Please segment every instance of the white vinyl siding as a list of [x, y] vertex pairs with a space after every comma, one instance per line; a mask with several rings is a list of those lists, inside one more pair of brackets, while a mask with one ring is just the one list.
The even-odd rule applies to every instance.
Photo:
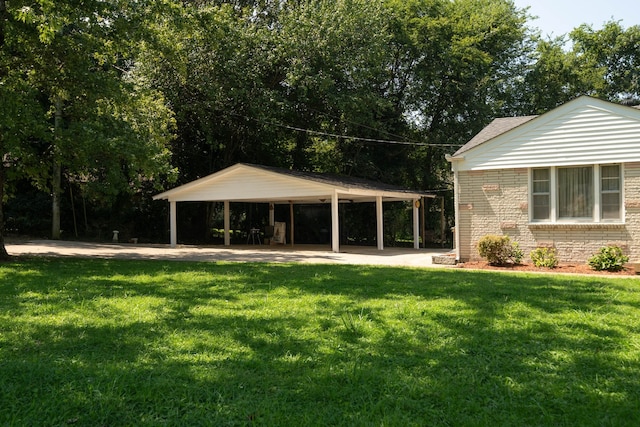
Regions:
[[588, 166], [536, 168], [531, 169], [530, 181], [531, 207], [530, 214], [531, 222], [559, 222], [563, 223], [580, 222], [618, 222], [622, 220], [622, 173], [620, 165], [586, 165]]
[[458, 170], [478, 170], [573, 166], [596, 164], [612, 164], [640, 161], [640, 112], [631, 108], [612, 104], [602, 101], [584, 97], [573, 101], [478, 146], [464, 153], [458, 164]]

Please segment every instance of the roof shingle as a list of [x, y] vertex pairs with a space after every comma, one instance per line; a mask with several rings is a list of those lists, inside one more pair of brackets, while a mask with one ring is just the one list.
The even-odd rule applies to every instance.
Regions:
[[433, 195], [426, 191], [417, 191], [398, 186], [361, 178], [341, 175], [335, 175], [323, 173], [316, 173], [255, 164], [243, 163], [244, 165], [277, 173], [296, 177], [326, 184], [335, 185], [350, 188], [355, 188], [369, 190], [378, 190], [412, 194], [420, 194], [430, 197]]
[[530, 115], [532, 116], [509, 117], [495, 119], [477, 134], [468, 142], [454, 153], [454, 157], [459, 155], [483, 143], [509, 131], [517, 127], [538, 117], [537, 115]]

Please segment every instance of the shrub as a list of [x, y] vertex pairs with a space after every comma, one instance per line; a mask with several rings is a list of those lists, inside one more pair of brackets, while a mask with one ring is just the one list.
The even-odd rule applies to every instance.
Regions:
[[480, 239], [477, 245], [480, 256], [486, 259], [489, 264], [494, 265], [519, 264], [521, 261], [524, 255], [517, 242], [512, 242], [508, 236], [487, 235]]
[[535, 249], [530, 253], [530, 257], [533, 263], [536, 267], [555, 268], [558, 264], [557, 252], [555, 248], [540, 247]]
[[591, 268], [600, 271], [618, 271], [622, 270], [624, 265], [629, 259], [629, 257], [624, 255], [621, 248], [617, 246], [608, 246], [606, 247], [602, 247], [598, 253], [589, 258], [588, 263]]

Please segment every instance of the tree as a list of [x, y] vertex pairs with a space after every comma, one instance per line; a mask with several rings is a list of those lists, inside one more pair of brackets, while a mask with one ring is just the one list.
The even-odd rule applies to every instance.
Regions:
[[166, 33], [174, 42], [174, 49], [161, 57], [146, 58], [145, 71], [157, 88], [163, 91], [175, 109], [179, 132], [174, 145], [174, 155], [178, 163], [189, 167], [182, 179], [189, 180], [241, 161], [253, 162], [307, 169], [347, 172], [353, 169], [354, 162], [371, 165], [365, 154], [370, 149], [348, 139], [328, 137], [306, 131], [379, 137], [385, 126], [379, 119], [388, 114], [383, 84], [386, 80], [388, 32], [385, 27], [383, 3], [360, 0], [320, 1], [315, 0], [296, 2], [261, 2], [249, 8], [240, 8], [227, 4], [188, 4], [182, 10], [183, 26], [167, 25]]
[[625, 30], [616, 22], [607, 22], [601, 30], [594, 30], [591, 26], [581, 25], [569, 34], [570, 48], [566, 49], [566, 36], [544, 40], [538, 37], [534, 38], [535, 48], [514, 87], [515, 96], [503, 112], [516, 115], [541, 114], [581, 95], [588, 95], [606, 99], [613, 102], [640, 102], [640, 26], [634, 26]]
[[415, 151], [409, 170], [420, 172], [415, 174], [414, 184], [423, 188], [441, 188], [448, 180], [448, 169], [443, 154], [452, 150], [448, 144], [462, 144], [478, 131], [501, 109], [506, 97], [504, 80], [512, 77], [519, 64], [527, 34], [525, 24], [527, 16], [524, 11], [518, 10], [511, 1], [463, 0], [453, 2], [442, 0], [388, 0], [387, 5], [391, 9], [393, 20], [391, 26], [394, 36], [392, 48], [395, 53], [394, 75], [391, 86], [393, 97], [399, 102], [404, 113], [411, 121], [420, 140], [430, 144]]
[[[3, 42], [0, 59], [3, 79], [13, 84], [3, 86], [9, 100], [20, 97], [30, 114], [21, 115], [22, 125], [18, 126], [6, 116], [0, 118], [5, 129], [1, 148], [4, 160], [4, 176], [13, 174], [29, 178], [44, 188], [49, 188], [53, 196], [52, 238], [60, 238], [59, 203], [62, 176], [75, 176], [108, 196], [134, 188], [137, 181], [169, 172], [167, 144], [170, 137], [171, 115], [158, 93], [145, 88], [144, 81], [136, 79], [134, 58], [129, 52], [133, 41], [141, 41], [141, 18], [153, 10], [143, 2], [72, 1], [55, 4], [42, 0], [25, 4], [13, 1], [9, 8], [4, 0], [0, 5], [0, 38]], [[25, 120], [30, 125], [28, 134], [24, 132]], [[2, 191], [7, 189], [8, 181], [3, 180]]]
[[[343, 138], [299, 131], [291, 136], [290, 164], [295, 168], [338, 173], [388, 180], [393, 174], [396, 150], [390, 150], [388, 146], [353, 139], [348, 136], [375, 139], [398, 139], [400, 117], [387, 98], [388, 66], [392, 58], [388, 48], [391, 39], [387, 25], [387, 11], [381, 1], [341, 0], [337, 1], [312, 1], [300, 2], [280, 14], [277, 38], [282, 64], [286, 64], [281, 85], [284, 113], [281, 120], [295, 127], [331, 134], [347, 136]], [[382, 158], [386, 160], [383, 168], [379, 162]]]
[[505, 111], [512, 114], [521, 115], [542, 114], [580, 95], [590, 91], [590, 86], [584, 80], [584, 74], [575, 55], [564, 50], [565, 41], [563, 36], [555, 39], [545, 40], [537, 40], [535, 51], [532, 55], [530, 64], [523, 73], [523, 77], [515, 89], [517, 102], [513, 102]]
[[0, 0], [0, 100], [0, 162], [0, 260], [6, 260], [8, 256], [4, 243], [5, 225], [2, 203], [10, 194], [11, 189], [10, 184], [19, 174], [30, 174], [34, 179], [38, 179], [39, 171], [34, 151], [37, 147], [36, 139], [44, 138], [46, 129], [43, 123], [45, 112], [37, 100], [38, 93], [31, 86], [28, 81], [28, 76], [22, 65], [30, 56], [29, 50], [23, 48], [28, 42], [28, 37], [20, 31], [21, 24], [13, 19], [4, 0]]
[[583, 24], [571, 32], [570, 36], [573, 43], [573, 54], [576, 58], [584, 80], [590, 85], [594, 95], [599, 97], [618, 102], [628, 99], [640, 100], [640, 26], [637, 25], [624, 29], [619, 22], [611, 21], [605, 24], [601, 30], [595, 30], [590, 26]]

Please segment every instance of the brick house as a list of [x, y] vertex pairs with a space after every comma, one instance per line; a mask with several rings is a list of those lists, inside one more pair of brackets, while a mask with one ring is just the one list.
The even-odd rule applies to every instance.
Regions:
[[519, 243], [526, 256], [537, 247], [556, 247], [560, 261], [584, 262], [603, 245], [619, 245], [634, 263], [640, 260], [640, 109], [616, 104], [583, 95], [542, 115], [496, 119], [446, 160], [451, 162], [454, 174], [456, 231], [455, 236], [456, 258], [463, 261], [480, 259], [475, 245], [481, 237], [488, 234], [507, 235]]

